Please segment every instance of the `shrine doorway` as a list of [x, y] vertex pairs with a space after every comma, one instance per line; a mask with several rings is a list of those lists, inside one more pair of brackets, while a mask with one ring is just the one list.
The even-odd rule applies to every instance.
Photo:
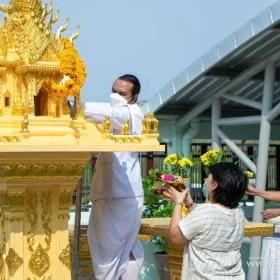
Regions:
[[48, 103], [49, 87], [47, 83], [44, 83], [43, 85], [36, 96], [34, 96], [34, 110], [35, 116], [48, 116]]

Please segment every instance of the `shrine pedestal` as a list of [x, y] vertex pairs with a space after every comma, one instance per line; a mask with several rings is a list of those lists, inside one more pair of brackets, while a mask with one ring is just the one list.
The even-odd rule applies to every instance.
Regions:
[[0, 214], [1, 240], [1, 246], [0, 273], [0, 279], [33, 280], [62, 280], [71, 279], [70, 249], [68, 231], [69, 210], [72, 202], [72, 194], [81, 175], [84, 167], [90, 158], [90, 153], [85, 152], [71, 153], [0, 153], [0, 200], [1, 210]]

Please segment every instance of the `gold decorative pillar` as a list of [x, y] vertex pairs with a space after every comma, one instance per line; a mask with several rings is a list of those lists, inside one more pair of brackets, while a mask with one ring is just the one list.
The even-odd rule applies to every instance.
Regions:
[[74, 110], [75, 114], [74, 112], [75, 119], [79, 119], [80, 118], [85, 119], [85, 116], [82, 108], [80, 95], [78, 95], [74, 97]]
[[16, 67], [16, 73], [18, 73], [22, 74], [23, 81], [25, 88], [25, 94], [26, 94], [25, 98], [22, 102], [24, 112], [30, 115], [34, 115], [35, 114], [34, 109], [34, 96], [37, 94], [36, 89], [36, 76], [35, 74], [31, 72], [27, 72], [28, 70], [22, 67], [18, 67], [17, 69]]
[[72, 201], [72, 193], [76, 187], [77, 181], [82, 175], [82, 171], [90, 157], [89, 153], [75, 152], [77, 153], [22, 153], [18, 154], [12, 153], [1, 153], [0, 166], [0, 200], [1, 204], [0, 219], [0, 250], [1, 254], [0, 261], [0, 279], [7, 279], [25, 280], [54, 279], [58, 280], [71, 279], [70, 252], [68, 229], [69, 211]]
[[168, 255], [170, 272], [171, 279], [178, 280], [182, 279], [181, 278], [181, 272], [183, 260], [184, 245], [173, 244], [169, 238], [165, 238], [166, 244], [166, 250]]

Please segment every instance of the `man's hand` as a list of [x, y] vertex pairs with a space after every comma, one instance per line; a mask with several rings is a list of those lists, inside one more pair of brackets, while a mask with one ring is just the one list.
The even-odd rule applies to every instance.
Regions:
[[280, 216], [280, 209], [268, 209], [261, 212], [261, 213], [266, 220]]
[[257, 191], [256, 188], [249, 184], [248, 184], [246, 192], [248, 195], [254, 195], [252, 196], [256, 195]]

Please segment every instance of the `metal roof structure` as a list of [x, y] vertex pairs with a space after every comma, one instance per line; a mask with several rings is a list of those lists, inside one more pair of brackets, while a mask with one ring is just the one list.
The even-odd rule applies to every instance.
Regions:
[[[263, 67], [248, 79], [229, 86], [229, 84], [255, 65], [274, 55], [278, 55], [280, 51], [280, 0], [231, 34], [221, 42], [215, 46], [180, 73], [164, 87], [154, 96], [143, 104], [142, 108], [144, 112], [153, 111], [158, 116], [164, 116], [178, 119], [191, 118], [190, 111], [198, 104], [208, 99], [210, 100], [220, 89], [224, 90], [228, 87], [226, 93], [230, 94], [232, 98], [228, 99], [221, 98], [222, 112], [222, 117], [243, 116], [255, 115], [259, 111], [263, 93], [264, 73]], [[277, 64], [277, 68], [273, 101], [273, 105], [279, 103], [280, 99], [280, 64]], [[234, 100], [234, 96], [245, 98], [258, 102], [254, 108], [245, 105], [241, 105]], [[211, 111], [206, 108], [201, 115], [204, 116], [211, 116]], [[208, 109], [212, 102], [208, 102]], [[184, 120], [178, 120], [183, 124]]]
[[[256, 174], [256, 188], [264, 191], [267, 179], [267, 169], [271, 124], [280, 114], [280, 0], [233, 33], [180, 73], [153, 97], [142, 105], [143, 112], [153, 111], [158, 117], [176, 118], [175, 128], [176, 132], [176, 148], [180, 149], [187, 145], [190, 145], [191, 141], [184, 141], [183, 135], [188, 132], [188, 127], [193, 118], [204, 116], [211, 118], [212, 149], [220, 149], [222, 140], [248, 168]], [[249, 124], [258, 124], [260, 128], [257, 159], [257, 166], [223, 131], [224, 126], [248, 125]], [[258, 222], [263, 222], [262, 212], [264, 208], [264, 199], [254, 198], [253, 221]], [[255, 237], [251, 240], [250, 258], [260, 259], [261, 253], [261, 238]], [[258, 279], [259, 270], [258, 266], [250, 266], [247, 279]]]

